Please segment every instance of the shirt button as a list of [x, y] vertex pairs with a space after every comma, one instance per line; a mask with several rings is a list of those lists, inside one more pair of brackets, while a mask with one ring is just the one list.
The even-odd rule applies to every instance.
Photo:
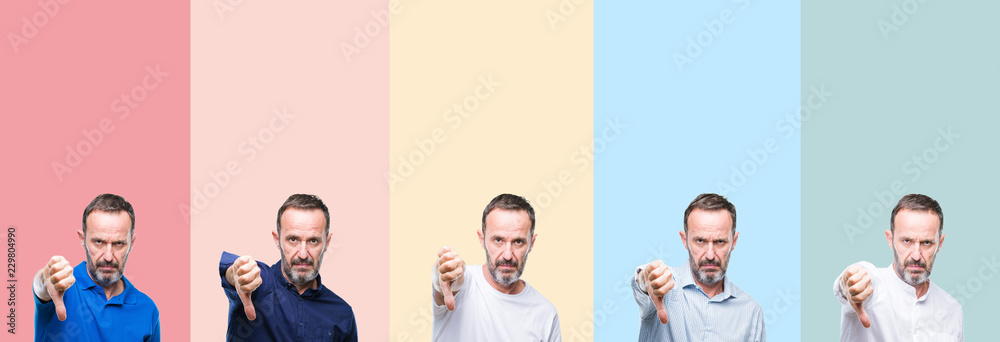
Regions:
[[300, 322], [299, 325], [301, 328], [303, 325], [303, 323]]

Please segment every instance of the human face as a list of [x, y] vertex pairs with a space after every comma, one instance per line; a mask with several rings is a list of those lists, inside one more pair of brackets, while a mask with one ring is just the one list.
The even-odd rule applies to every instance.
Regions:
[[688, 232], [679, 232], [689, 253], [690, 266], [697, 282], [702, 285], [714, 285], [724, 278], [728, 265], [730, 255], [735, 245], [739, 234], [732, 235], [732, 218], [727, 210], [718, 210], [708, 211], [700, 209], [694, 209], [688, 217]]
[[887, 239], [894, 253], [894, 268], [898, 276], [906, 283], [912, 286], [917, 286], [926, 282], [930, 275], [936, 255], [943, 243], [944, 235], [939, 236], [940, 222], [936, 214], [931, 211], [917, 211], [902, 209], [897, 213], [894, 223], [894, 232], [886, 231]]
[[287, 280], [298, 287], [309, 285], [318, 275], [323, 256], [333, 235], [331, 234], [324, 236], [326, 224], [326, 219], [321, 209], [311, 209], [305, 210], [289, 207], [283, 212], [280, 222], [281, 227], [280, 234], [276, 230], [272, 234], [281, 254], [282, 268]]
[[78, 235], [85, 250], [87, 261], [87, 269], [90, 276], [95, 283], [104, 287], [109, 287], [114, 285], [122, 278], [128, 255], [135, 240], [135, 236], [131, 232], [131, 219], [126, 211], [107, 212], [107, 211], [94, 210], [88, 216], [86, 220], [87, 231], [78, 230]]
[[531, 225], [530, 218], [525, 210], [512, 210], [494, 209], [487, 215], [485, 231], [477, 231], [480, 241], [486, 252], [487, 265], [494, 282], [503, 287], [508, 287], [516, 283], [523, 272], [527, 256], [530, 251], [536, 236], [530, 236]]

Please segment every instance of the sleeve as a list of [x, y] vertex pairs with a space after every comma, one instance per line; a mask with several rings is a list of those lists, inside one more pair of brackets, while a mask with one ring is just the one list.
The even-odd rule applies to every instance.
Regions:
[[154, 310], [152, 331], [150, 337], [145, 341], [150, 342], [161, 342], [160, 329], [160, 324], [158, 308]]
[[761, 342], [766, 342], [766, 327], [763, 313], [760, 307], [758, 305], [757, 309], [758, 313], [755, 325], [756, 327], [756, 331], [754, 341]]
[[549, 342], [561, 342], [561, 327], [559, 318], [557, 312], [556, 312], [553, 319], [551, 330], [549, 335], [550, 337]]
[[53, 301], [43, 302], [33, 291], [33, 295], [35, 306], [35, 321], [38, 322], [42, 321], [46, 321], [50, 318], [55, 314], [55, 306]]
[[356, 320], [356, 316], [354, 316], [352, 311], [352, 325], [350, 334], [346, 340], [347, 341], [354, 342], [358, 342], [359, 340], [358, 336]]

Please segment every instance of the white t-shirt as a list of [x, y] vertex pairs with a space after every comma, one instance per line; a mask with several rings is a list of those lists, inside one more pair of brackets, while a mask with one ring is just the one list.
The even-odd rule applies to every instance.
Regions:
[[836, 297], [842, 305], [841, 320], [841, 341], [863, 342], [868, 341], [890, 342], [897, 341], [926, 341], [941, 342], [964, 341], [962, 308], [956, 300], [935, 284], [930, 283], [927, 293], [918, 298], [914, 287], [902, 281], [892, 268], [876, 268], [873, 264], [866, 262], [858, 262], [870, 276], [874, 291], [863, 303], [871, 323], [871, 328], [864, 328], [849, 301], [842, 296], [840, 276], [835, 281], [833, 289]]
[[551, 303], [525, 281], [525, 288], [519, 293], [512, 295], [500, 292], [493, 288], [484, 277], [482, 265], [466, 266], [464, 274], [465, 283], [455, 297], [455, 311], [449, 311], [446, 306], [434, 304], [433, 341], [526, 341], [561, 342], [561, 330], [557, 311]]

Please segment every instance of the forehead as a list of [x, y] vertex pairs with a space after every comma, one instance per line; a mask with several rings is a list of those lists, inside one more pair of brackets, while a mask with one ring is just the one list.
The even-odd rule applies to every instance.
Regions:
[[896, 214], [894, 225], [894, 234], [902, 236], [931, 237], [936, 236], [940, 228], [940, 221], [937, 215], [931, 211], [918, 211], [903, 209]]
[[318, 236], [323, 234], [326, 226], [326, 218], [321, 209], [301, 209], [289, 207], [283, 212], [280, 222], [282, 235], [293, 234], [303, 236]]
[[531, 224], [530, 217], [526, 211], [522, 210], [514, 210], [494, 209], [487, 215], [486, 220], [485, 235], [508, 235], [525, 237], [530, 234]]
[[695, 208], [688, 216], [688, 230], [687, 235], [692, 237], [715, 238], [728, 238], [732, 231], [732, 218], [727, 210], [715, 210], [709, 211]]
[[87, 225], [87, 234], [93, 236], [124, 236], [128, 234], [131, 228], [131, 219], [126, 211], [119, 211], [113, 212], [94, 210], [87, 217], [86, 223]]

